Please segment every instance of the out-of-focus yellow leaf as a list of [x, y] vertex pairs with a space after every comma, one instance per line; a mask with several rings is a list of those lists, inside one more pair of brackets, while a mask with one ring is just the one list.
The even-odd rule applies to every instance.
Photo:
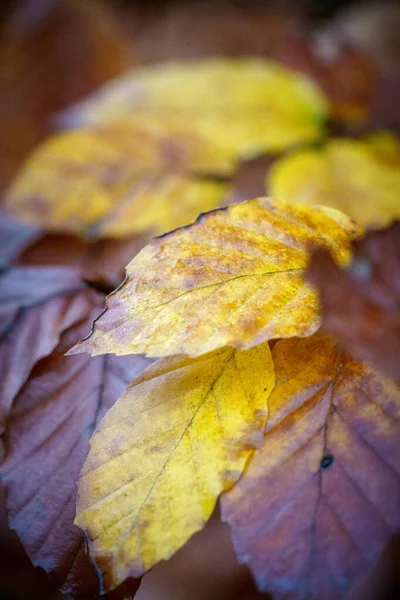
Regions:
[[232, 168], [231, 163], [216, 156], [214, 150], [195, 135], [175, 128], [174, 133], [154, 132], [139, 126], [133, 127], [115, 126], [109, 129], [72, 131], [58, 135], [41, 145], [29, 159], [7, 195], [6, 202], [7, 208], [16, 215], [31, 224], [43, 226], [51, 230], [59, 230], [101, 237], [120, 237], [148, 231], [159, 234], [192, 221], [200, 212], [210, 210], [221, 204], [227, 193], [228, 184], [191, 175], [191, 171], [214, 171], [224, 173]]
[[88, 101], [66, 115], [66, 121], [72, 124], [143, 123], [154, 128], [169, 129], [179, 124], [201, 135], [207, 143], [215, 144], [222, 154], [232, 157], [247, 157], [267, 151], [279, 151], [296, 143], [319, 138], [329, 109], [324, 96], [315, 83], [304, 75], [287, 69], [274, 62], [261, 59], [248, 58], [244, 59], [219, 59], [180, 63], [172, 63], [133, 71], [105, 87]]
[[105, 353], [145, 353], [150, 356], [166, 356], [176, 354], [199, 355], [224, 346], [248, 348], [273, 338], [311, 335], [319, 326], [319, 309], [316, 293], [303, 280], [302, 276], [308, 261], [307, 245], [312, 244], [321, 245], [330, 250], [340, 264], [346, 264], [350, 257], [350, 240], [359, 233], [357, 226], [344, 215], [330, 208], [287, 204], [261, 198], [230, 206], [201, 216], [194, 224], [155, 239], [136, 256], [127, 267], [127, 279], [121, 288], [108, 297], [108, 308], [95, 324], [92, 335], [76, 347], [72, 352], [89, 351], [94, 355]]
[[281, 200], [307, 204], [323, 204], [339, 209], [366, 226], [385, 225], [400, 216], [400, 145], [397, 139], [389, 134], [377, 134], [365, 140], [341, 139], [333, 139], [321, 148], [304, 150], [277, 161], [270, 170], [267, 180], [267, 187], [270, 194]]
[[245, 352], [226, 348], [196, 359], [179, 356], [160, 360], [135, 379], [104, 419], [92, 438], [90, 452], [82, 471], [78, 486], [79, 495], [76, 522], [86, 532], [92, 558], [101, 570], [106, 590], [113, 588], [128, 577], [138, 577], [160, 560], [168, 558], [184, 544], [192, 534], [201, 529], [210, 517], [221, 492], [230, 488], [239, 478], [255, 446], [261, 443], [267, 412], [267, 401], [274, 384], [274, 370], [268, 344], [263, 344]]

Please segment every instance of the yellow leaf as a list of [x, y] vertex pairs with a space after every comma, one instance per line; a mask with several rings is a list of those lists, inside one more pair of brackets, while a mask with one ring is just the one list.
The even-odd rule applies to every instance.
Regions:
[[102, 571], [106, 589], [112, 589], [129, 576], [138, 577], [160, 560], [169, 558], [197, 531], [201, 529], [212, 514], [218, 496], [237, 481], [256, 444], [260, 443], [267, 414], [267, 400], [274, 383], [274, 372], [268, 343], [245, 352], [227, 348], [193, 360], [182, 356], [159, 360], [132, 382], [124, 394], [107, 414], [92, 438], [90, 452], [79, 479], [76, 523], [85, 530], [89, 544], [91, 556]]
[[206, 142], [216, 145], [222, 154], [232, 157], [246, 157], [266, 151], [279, 151], [296, 143], [319, 138], [328, 113], [327, 102], [318, 87], [305, 76], [285, 68], [272, 61], [253, 58], [240, 59], [218, 59], [160, 65], [133, 71], [108, 85], [97, 94], [70, 113], [69, 119], [73, 124], [144, 123], [148, 126], [167, 130], [179, 124], [201, 135]]
[[276, 202], [265, 197], [230, 206], [201, 216], [193, 225], [175, 231], [154, 240], [137, 255], [127, 267], [127, 279], [120, 289], [108, 297], [108, 309], [96, 322], [91, 336], [72, 351], [89, 351], [93, 354], [112, 353], [118, 354], [145, 353], [150, 356], [166, 356], [176, 354], [199, 355], [224, 346], [248, 348], [273, 338], [311, 335], [319, 326], [319, 311], [317, 295], [303, 280], [302, 275], [308, 261], [307, 244], [319, 244], [331, 250], [339, 264], [346, 264], [350, 257], [350, 240], [360, 231], [347, 217], [329, 208], [313, 208]]
[[293, 596], [301, 600], [312, 598], [340, 599], [356, 579], [366, 573], [380, 555], [390, 538], [400, 528], [400, 438], [399, 434], [400, 394], [398, 386], [365, 363], [360, 363], [341, 350], [333, 340], [320, 334], [305, 339], [281, 340], [274, 347], [272, 353], [276, 374], [276, 384], [268, 400], [269, 413], [264, 440], [238, 484], [222, 497], [222, 516], [232, 527], [234, 545], [240, 562], [248, 563], [260, 590], [268, 591], [278, 600]]
[[320, 149], [308, 149], [278, 160], [270, 170], [267, 180], [267, 187], [271, 195], [284, 201], [303, 203], [308, 205], [317, 204], [328, 205], [344, 212], [365, 226], [382, 226], [400, 217], [400, 145], [396, 138], [388, 134], [379, 134], [365, 140], [333, 139]]
[[59, 134], [40, 146], [29, 159], [6, 197], [7, 208], [26, 222], [53, 230], [60, 230], [100, 237], [120, 237], [148, 231], [158, 234], [192, 221], [202, 211], [211, 209], [221, 204], [228, 191], [228, 184], [190, 175], [190, 171], [215, 170], [223, 174], [231, 170], [233, 163], [217, 157], [214, 150], [193, 134], [176, 129], [174, 135], [147, 130], [142, 127], [116, 127], [99, 130], [84, 130]]

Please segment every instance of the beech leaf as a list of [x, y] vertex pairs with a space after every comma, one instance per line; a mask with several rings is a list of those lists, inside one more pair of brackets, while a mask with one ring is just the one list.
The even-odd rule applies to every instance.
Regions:
[[371, 361], [374, 365], [396, 381], [400, 380], [400, 224], [396, 222], [386, 229], [368, 232], [365, 237], [354, 243], [354, 254], [352, 262], [346, 270], [341, 270], [327, 251], [318, 249], [312, 258], [307, 277], [316, 287], [321, 299], [323, 315], [323, 328], [361, 360]]
[[49, 139], [35, 150], [15, 180], [6, 197], [6, 205], [8, 210], [31, 225], [38, 225], [49, 230], [77, 233], [84, 236], [117, 238], [149, 231], [158, 234], [192, 221], [203, 210], [210, 210], [223, 203], [229, 188], [228, 183], [192, 174], [193, 170], [207, 170], [220, 173], [232, 170], [232, 162], [222, 159], [197, 136], [188, 131], [158, 132], [140, 125], [133, 127], [125, 125], [107, 129], [74, 131], [59, 134]]
[[306, 149], [278, 160], [269, 171], [267, 185], [268, 191], [272, 196], [288, 202], [302, 203], [307, 205], [322, 204], [341, 210], [362, 225], [367, 226], [385, 225], [400, 217], [400, 144], [394, 136], [382, 133], [363, 140], [336, 138], [329, 140], [322, 148]]
[[40, 238], [41, 232], [36, 229], [25, 226], [18, 221], [14, 219], [0, 208], [0, 269], [4, 269], [11, 263], [28, 247], [36, 242]]
[[154, 240], [139, 253], [127, 267], [127, 278], [124, 284], [108, 298], [107, 309], [94, 325], [92, 335], [71, 352], [88, 351], [94, 355], [111, 352], [116, 354], [145, 353], [149, 356], [161, 356], [177, 354], [199, 355], [224, 346], [248, 348], [273, 338], [310, 335], [318, 328], [320, 320], [316, 293], [301, 278], [308, 261], [307, 245], [318, 244], [330, 249], [342, 265], [350, 260], [350, 241], [359, 231], [356, 225], [339, 212], [330, 209], [290, 205], [263, 198], [230, 206], [201, 216], [193, 225], [179, 229]]
[[391, 537], [400, 526], [400, 391], [396, 384], [382, 376], [365, 363], [356, 362], [329, 338], [318, 334], [309, 338], [278, 341], [272, 351], [277, 383], [269, 399], [269, 415], [263, 444], [255, 453], [252, 461], [239, 483], [222, 498], [222, 518], [232, 526], [234, 544], [239, 560], [248, 564], [260, 590], [268, 590], [277, 600], [290, 597], [294, 600], [335, 600], [344, 596], [352, 582], [368, 571], [378, 558]]
[[64, 122], [75, 127], [79, 125], [132, 124], [138, 123], [165, 130], [186, 126], [188, 130], [201, 136], [207, 145], [214, 145], [224, 157], [244, 158], [265, 152], [276, 152], [300, 142], [318, 139], [323, 131], [323, 124], [329, 114], [329, 107], [323, 94], [312, 80], [299, 73], [285, 68], [273, 61], [257, 58], [243, 58], [233, 59], [222, 58], [182, 62], [173, 62], [131, 71], [103, 87], [90, 98], [65, 114]]
[[[141, 357], [87, 359], [83, 356], [64, 357], [66, 350], [80, 337], [90, 321], [99, 311], [103, 295], [87, 289], [74, 296], [77, 321], [61, 335], [61, 340], [49, 356], [37, 363], [25, 384], [15, 399], [4, 437], [6, 456], [0, 467], [0, 476], [6, 492], [6, 506], [10, 525], [18, 534], [33, 564], [42, 567], [62, 590], [79, 598], [97, 597], [100, 589], [97, 575], [86, 554], [83, 534], [73, 523], [75, 515], [76, 482], [89, 448], [89, 438], [102, 417], [117, 399], [131, 379], [149, 362]], [[36, 337], [41, 336], [44, 325], [36, 320]]]
[[201, 530], [213, 512], [218, 496], [237, 481], [255, 445], [261, 441], [266, 417], [267, 398], [274, 384], [274, 372], [268, 343], [246, 351], [227, 348], [193, 359], [180, 356], [159, 360], [134, 380], [116, 404], [107, 414], [91, 439], [91, 449], [78, 482], [77, 524], [84, 529], [89, 543], [91, 557], [102, 572], [105, 589], [111, 589], [129, 577], [138, 577], [160, 560], [169, 558], [197, 531]]
[[9, 412], [16, 396], [26, 381], [33, 366], [42, 358], [50, 354], [58, 344], [60, 334], [81, 318], [82, 304], [86, 307], [88, 300], [85, 296], [76, 297], [76, 293], [85, 289], [79, 270], [67, 268], [47, 268], [22, 267], [3, 271], [0, 275], [0, 376], [2, 384], [0, 390], [0, 436], [4, 433]]

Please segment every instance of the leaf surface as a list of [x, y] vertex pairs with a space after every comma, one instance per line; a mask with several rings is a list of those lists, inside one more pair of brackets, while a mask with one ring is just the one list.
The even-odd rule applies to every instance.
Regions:
[[138, 577], [160, 560], [169, 558], [197, 531], [201, 530], [211, 515], [219, 495], [237, 481], [256, 444], [260, 441], [266, 418], [267, 399], [274, 383], [274, 372], [268, 343], [246, 351], [225, 348], [195, 359], [180, 356], [159, 360], [131, 383], [126, 392], [108, 413], [91, 439], [91, 449], [78, 482], [77, 524], [85, 530], [92, 557], [103, 573], [105, 589], [111, 589], [128, 577]]
[[346, 270], [340, 269], [328, 252], [318, 249], [312, 257], [307, 277], [316, 287], [321, 298], [324, 329], [361, 360], [369, 360], [390, 377], [400, 382], [400, 223], [396, 222], [386, 229], [368, 232], [365, 237], [354, 243], [354, 254], [352, 262]]
[[321, 134], [329, 109], [323, 94], [311, 80], [272, 61], [255, 58], [221, 59], [169, 63], [133, 71], [112, 82], [65, 116], [66, 121], [75, 126], [79, 124], [103, 125], [107, 123], [143, 123], [166, 130], [179, 126], [185, 126], [202, 137], [207, 145], [211, 144], [217, 148], [223, 156], [242, 158], [265, 152], [279, 151], [299, 142], [317, 139]]
[[343, 215], [329, 209], [294, 206], [262, 198], [235, 205], [203, 215], [192, 225], [156, 239], [142, 250], [127, 267], [127, 280], [119, 290], [108, 298], [108, 308], [95, 324], [93, 334], [74, 351], [89, 351], [95, 354], [110, 352], [118, 354], [145, 353], [151, 357], [178, 354], [198, 355], [225, 346], [248, 348], [273, 338], [309, 335], [320, 326], [316, 293], [301, 278], [308, 261], [307, 245], [320, 243], [332, 251], [341, 264], [349, 261], [349, 242], [359, 229]]
[[380, 134], [365, 140], [332, 139], [321, 149], [307, 149], [278, 160], [269, 171], [267, 184], [268, 190], [271, 195], [284, 201], [302, 203], [307, 205], [320, 204], [327, 205], [342, 211], [364, 226], [382, 226], [400, 217], [400, 144], [397, 139], [389, 134]]
[[223, 519], [233, 528], [233, 540], [239, 560], [248, 564], [261, 590], [269, 590], [277, 600], [290, 597], [294, 600], [336, 600], [344, 595], [353, 581], [367, 572], [380, 555], [389, 539], [400, 526], [400, 391], [393, 382], [383, 377], [366, 364], [356, 362], [329, 338], [318, 333], [310, 338], [278, 341], [272, 351], [277, 383], [269, 399], [269, 416], [263, 445], [255, 452], [252, 462], [238, 484], [222, 498]]
[[[89, 289], [74, 296], [79, 314], [79, 320], [62, 334], [60, 341], [49, 357], [36, 364], [28, 380], [15, 399], [4, 437], [6, 456], [0, 468], [0, 474], [6, 493], [7, 510], [10, 526], [16, 530], [32, 562], [42, 567], [62, 590], [79, 598], [97, 597], [100, 590], [97, 575], [86, 554], [83, 533], [74, 525], [76, 492], [76, 481], [88, 452], [90, 436], [104, 414], [113, 404], [131, 379], [150, 362], [142, 357], [129, 357], [118, 359], [107, 357], [92, 359], [82, 356], [64, 357], [66, 350], [80, 337], [90, 321], [99, 310], [103, 296]], [[37, 323], [39, 336], [43, 326]]]
[[221, 204], [228, 191], [228, 183], [192, 174], [195, 169], [223, 173], [232, 168], [232, 162], [221, 158], [199, 137], [182, 128], [173, 132], [153, 131], [151, 127], [123, 125], [101, 130], [86, 129], [58, 134], [42, 144], [31, 156], [6, 195], [6, 206], [15, 215], [32, 225], [39, 225], [48, 229], [76, 233], [83, 236], [119, 238], [148, 231], [158, 234], [192, 221], [202, 211], [212, 209]]
[[4, 271], [0, 276], [0, 376], [2, 383], [0, 390], [0, 436], [4, 432], [9, 411], [16, 396], [27, 379], [32, 368], [40, 359], [50, 354], [58, 344], [61, 333], [81, 318], [82, 306], [87, 306], [87, 296], [76, 297], [76, 293], [85, 288], [79, 271], [71, 268], [49, 268], [21, 267]]

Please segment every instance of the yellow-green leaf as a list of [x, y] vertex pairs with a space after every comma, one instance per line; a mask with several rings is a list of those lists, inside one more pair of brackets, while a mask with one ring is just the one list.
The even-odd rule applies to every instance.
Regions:
[[232, 163], [216, 155], [214, 150], [193, 134], [176, 130], [172, 133], [153, 132], [142, 127], [114, 127], [109, 129], [68, 132], [55, 136], [40, 146], [28, 160], [6, 197], [7, 208], [24, 221], [50, 229], [103, 237], [121, 237], [148, 231], [158, 234], [192, 221], [200, 212], [214, 208], [222, 203], [227, 194], [228, 184], [195, 176], [191, 172], [207, 170], [223, 174], [231, 170]]
[[201, 135], [206, 142], [216, 145], [222, 154], [237, 157], [244, 157], [266, 151], [279, 151], [296, 143], [319, 138], [329, 109], [324, 96], [317, 86], [306, 76], [283, 67], [275, 62], [256, 58], [222, 59], [166, 64], [132, 71], [107, 86], [70, 114], [70, 120], [75, 124], [144, 123], [148, 126], [167, 130], [179, 124]]
[[319, 311], [317, 295], [303, 280], [302, 275], [308, 261], [307, 245], [318, 244], [330, 249], [339, 264], [346, 264], [350, 257], [350, 240], [360, 231], [345, 215], [331, 209], [279, 203], [264, 197], [230, 206], [204, 215], [195, 223], [154, 240], [137, 255], [127, 267], [127, 279], [122, 287], [108, 298], [108, 309], [96, 322], [91, 336], [73, 351], [90, 351], [93, 355], [105, 353], [145, 353], [150, 356], [164, 356], [176, 354], [199, 355], [224, 346], [248, 348], [273, 338], [311, 335], [319, 326]]
[[91, 557], [102, 571], [105, 588], [112, 589], [129, 576], [138, 577], [160, 560], [168, 558], [184, 544], [192, 534], [201, 529], [210, 517], [220, 492], [230, 488], [239, 478], [255, 446], [261, 442], [267, 414], [267, 400], [274, 383], [274, 372], [268, 343], [246, 351], [239, 351], [229, 348], [195, 359], [175, 357], [158, 361], [132, 382], [124, 394], [107, 414], [91, 440], [91, 449], [78, 483], [77, 524], [86, 531]]
[[270, 194], [284, 201], [302, 203], [309, 205], [322, 204], [341, 210], [365, 226], [384, 225], [395, 219], [400, 218], [400, 145], [397, 139], [389, 134], [379, 134], [365, 140], [333, 139], [321, 148], [303, 150], [277, 161], [270, 170], [267, 179], [267, 187]]

